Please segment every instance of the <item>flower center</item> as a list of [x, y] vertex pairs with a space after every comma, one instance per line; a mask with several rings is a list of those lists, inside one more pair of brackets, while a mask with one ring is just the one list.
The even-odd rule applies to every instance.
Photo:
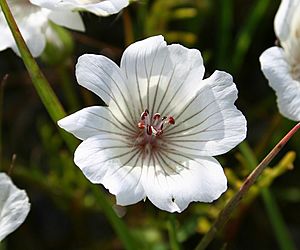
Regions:
[[153, 138], [160, 137], [163, 133], [164, 130], [167, 126], [175, 124], [175, 119], [171, 116], [163, 116], [163, 117], [158, 113], [156, 113], [151, 117], [148, 110], [146, 108], [145, 110], [141, 115], [140, 120], [137, 125], [139, 129], [144, 130], [144, 139], [148, 142], [154, 141], [153, 140]]

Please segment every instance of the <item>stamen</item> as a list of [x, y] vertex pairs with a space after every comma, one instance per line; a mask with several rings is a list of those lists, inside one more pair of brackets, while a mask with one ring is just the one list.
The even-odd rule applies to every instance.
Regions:
[[168, 125], [172, 125], [175, 124], [175, 119], [171, 116], [165, 116], [161, 117], [160, 113], [155, 113], [152, 117], [152, 119], [150, 118], [148, 109], [144, 109], [146, 110], [141, 114], [140, 120], [137, 125], [139, 129], [145, 129], [145, 134], [144, 132], [145, 140], [148, 141], [148, 142], [153, 140], [148, 137], [149, 136], [153, 136], [158, 137], [162, 135], [163, 134], [163, 130], [165, 126], [164, 124]]

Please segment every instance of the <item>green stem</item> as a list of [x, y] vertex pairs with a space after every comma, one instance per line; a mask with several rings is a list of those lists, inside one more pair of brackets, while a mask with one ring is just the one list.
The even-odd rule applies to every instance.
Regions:
[[300, 127], [300, 122], [295, 127], [291, 129], [288, 133], [271, 151], [261, 162], [251, 173], [246, 179], [240, 189], [229, 201], [222, 210], [208, 232], [204, 236], [200, 242], [195, 249], [198, 250], [204, 250], [214, 238], [217, 232], [221, 230], [230, 218], [231, 215], [240, 202], [263, 171], [268, 165], [271, 161], [279, 152], [288, 141], [296, 132]]

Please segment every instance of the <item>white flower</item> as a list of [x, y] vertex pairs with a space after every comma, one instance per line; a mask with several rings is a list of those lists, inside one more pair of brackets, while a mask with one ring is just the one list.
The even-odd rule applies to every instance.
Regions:
[[31, 2], [45, 8], [61, 10], [87, 11], [99, 16], [107, 16], [113, 14], [115, 14], [119, 12], [129, 4], [129, 0], [31, 0]]
[[135, 43], [128, 47], [123, 54], [120, 68], [113, 62], [104, 56], [87, 54], [80, 57], [76, 67], [76, 76], [79, 83], [96, 94], [104, 100], [108, 107], [93, 106], [81, 110], [59, 121], [59, 126], [70, 132], [83, 141], [75, 152], [74, 161], [92, 183], [102, 183], [116, 197], [118, 205], [129, 205], [148, 197], [151, 202], [161, 209], [173, 212], [181, 212], [193, 201], [211, 202], [219, 197], [227, 188], [227, 181], [222, 168], [213, 156], [225, 153], [234, 147], [244, 139], [246, 134], [246, 120], [242, 114], [234, 105], [237, 95], [237, 90], [231, 76], [225, 72], [217, 71], [210, 77], [202, 81], [204, 69], [201, 53], [195, 49], [189, 49], [177, 44], [167, 46], [162, 36], [155, 36]]
[[282, 47], [274, 46], [264, 51], [260, 58], [261, 67], [264, 74], [268, 80], [270, 85], [276, 92], [278, 105], [280, 113], [291, 120], [300, 121], [300, 0], [282, 0], [281, 4], [275, 18], [274, 25], [276, 35], [278, 38]]
[[0, 241], [2, 240], [9, 234], [18, 228], [24, 221], [28, 214], [30, 209], [30, 204], [26, 192], [17, 188], [12, 182], [10, 178], [4, 173], [0, 173]]
[[[8, 0], [9, 6], [16, 21], [22, 35], [33, 56], [36, 57], [40, 55], [43, 51], [45, 47], [46, 43], [46, 35], [51, 27], [49, 21], [51, 21], [59, 25], [72, 29], [82, 31], [84, 30], [84, 25], [79, 13], [72, 12], [67, 10], [54, 11], [37, 6], [30, 3], [29, 0]], [[19, 51], [9, 28], [3, 13], [0, 9], [0, 51], [4, 50], [8, 48], [12, 48], [18, 55], [20, 55]]]

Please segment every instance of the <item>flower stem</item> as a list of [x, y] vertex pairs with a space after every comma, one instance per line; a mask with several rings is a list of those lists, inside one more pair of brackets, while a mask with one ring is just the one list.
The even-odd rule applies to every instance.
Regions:
[[299, 123], [291, 129], [288, 133], [271, 151], [260, 163], [251, 173], [246, 179], [240, 189], [229, 201], [220, 213], [218, 217], [213, 224], [211, 228], [204, 236], [200, 242], [195, 249], [198, 250], [202, 250], [206, 248], [213, 239], [218, 231], [222, 229], [229, 219], [231, 215], [234, 210], [239, 204], [250, 188], [263, 171], [268, 165], [271, 161], [279, 152], [300, 127], [300, 123]]

